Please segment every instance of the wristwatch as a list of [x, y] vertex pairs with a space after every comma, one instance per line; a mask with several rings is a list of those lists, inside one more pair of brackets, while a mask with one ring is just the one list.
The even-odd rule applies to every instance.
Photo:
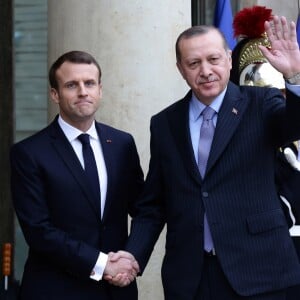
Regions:
[[298, 73], [297, 73], [293, 76], [289, 78], [285, 78], [286, 82], [290, 84], [296, 84], [298, 81], [300, 84], [300, 72]]

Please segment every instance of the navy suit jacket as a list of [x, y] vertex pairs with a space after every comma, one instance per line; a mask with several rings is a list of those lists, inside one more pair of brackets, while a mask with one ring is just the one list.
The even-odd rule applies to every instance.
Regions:
[[194, 299], [200, 281], [203, 259], [203, 216], [206, 211], [218, 259], [227, 278], [232, 287], [238, 294], [247, 296], [285, 288], [290, 285], [300, 282], [300, 265], [288, 229], [287, 223], [283, 213], [274, 180], [276, 151], [281, 144], [298, 139], [300, 135], [300, 99], [288, 91], [286, 105], [281, 93], [276, 89], [252, 87], [239, 87], [229, 82], [225, 97], [220, 109], [205, 176], [201, 178], [193, 152], [189, 129], [189, 105], [191, 91], [187, 96], [151, 118], [151, 160], [138, 215], [133, 221], [127, 249], [133, 253], [143, 269], [165, 223], [167, 225], [166, 250], [162, 267], [162, 278], [166, 300], [185, 300]]
[[94, 198], [86, 180], [84, 171], [72, 147], [55, 119], [48, 127], [36, 134], [14, 145], [11, 150], [11, 184], [14, 207], [26, 240], [29, 246], [29, 254], [25, 266], [21, 288], [21, 299], [107, 299], [108, 294], [113, 299], [137, 299], [137, 288], [135, 282], [127, 287], [122, 289], [108, 284], [103, 280], [98, 282], [88, 278], [96, 262], [99, 251], [106, 252], [123, 249], [128, 235], [128, 213], [133, 217], [136, 213], [136, 200], [143, 184], [143, 176], [135, 143], [131, 135], [108, 126], [96, 122], [96, 128], [101, 142], [107, 171], [108, 181], [106, 202], [102, 221], [100, 217], [99, 204]]

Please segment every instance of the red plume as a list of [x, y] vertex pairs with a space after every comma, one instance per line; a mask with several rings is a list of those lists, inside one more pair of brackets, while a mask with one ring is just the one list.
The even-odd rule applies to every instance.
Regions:
[[267, 8], [264, 6], [254, 6], [250, 8], [245, 8], [238, 12], [235, 16], [233, 22], [233, 29], [235, 37], [241, 36], [246, 37], [251, 39], [260, 37], [264, 32], [264, 21], [270, 21], [273, 19], [272, 10]]

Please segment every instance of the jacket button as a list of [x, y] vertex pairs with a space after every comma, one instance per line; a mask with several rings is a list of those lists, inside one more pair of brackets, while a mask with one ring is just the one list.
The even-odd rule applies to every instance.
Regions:
[[209, 196], [208, 192], [202, 192], [202, 196], [206, 198]]

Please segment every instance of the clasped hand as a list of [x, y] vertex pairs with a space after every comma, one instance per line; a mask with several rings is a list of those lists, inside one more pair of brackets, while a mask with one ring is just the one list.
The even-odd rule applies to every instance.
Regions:
[[139, 266], [133, 255], [128, 252], [124, 251], [118, 251], [117, 253], [111, 252], [108, 255], [108, 260], [104, 272], [104, 279], [110, 283], [117, 286], [123, 287], [128, 285], [134, 280], [137, 275], [139, 271]]

